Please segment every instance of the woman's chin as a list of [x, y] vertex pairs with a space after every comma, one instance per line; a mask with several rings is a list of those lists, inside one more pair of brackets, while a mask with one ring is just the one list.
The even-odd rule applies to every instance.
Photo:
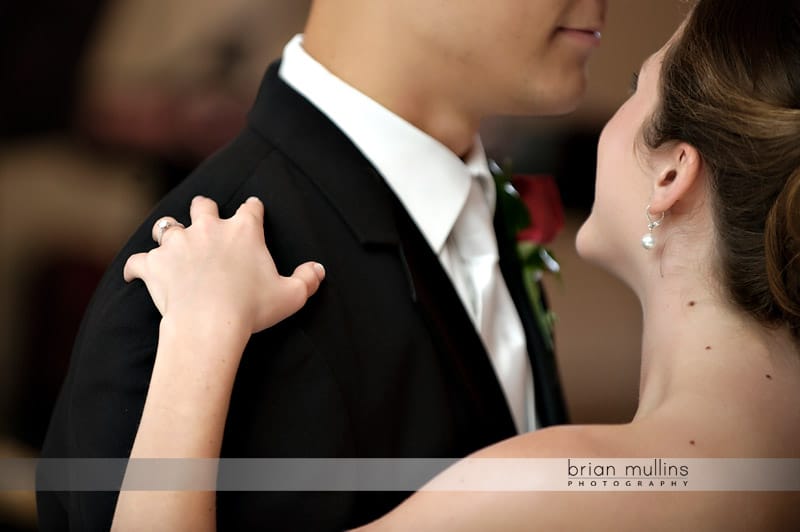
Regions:
[[608, 240], [598, 236], [592, 229], [584, 224], [576, 235], [575, 246], [578, 256], [586, 262], [602, 270], [625, 285], [638, 294], [637, 284], [632, 281], [638, 277], [631, 267], [631, 257], [626, 250], [615, 249]]
[[609, 247], [606, 239], [597, 234], [592, 225], [587, 221], [581, 227], [577, 233], [575, 241], [575, 248], [578, 255], [583, 260], [608, 272], [616, 277], [619, 277], [618, 267], [619, 258]]
[[592, 230], [587, 220], [583, 224], [578, 231], [575, 238], [575, 248], [578, 256], [587, 261], [593, 263], [596, 261], [592, 258], [596, 250], [593, 249], [593, 244], [596, 243], [596, 239], [591, 236]]

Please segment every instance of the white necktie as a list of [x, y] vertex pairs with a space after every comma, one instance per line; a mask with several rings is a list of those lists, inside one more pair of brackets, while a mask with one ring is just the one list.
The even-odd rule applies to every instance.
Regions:
[[456, 279], [456, 284], [488, 352], [493, 366], [505, 394], [518, 431], [525, 432], [536, 427], [532, 376], [523, 327], [500, 271], [496, 236], [493, 229], [492, 214], [482, 186], [492, 186], [491, 182], [480, 177], [473, 177], [466, 203], [453, 228], [453, 237], [456, 249], [463, 266], [462, 271], [465, 279]]

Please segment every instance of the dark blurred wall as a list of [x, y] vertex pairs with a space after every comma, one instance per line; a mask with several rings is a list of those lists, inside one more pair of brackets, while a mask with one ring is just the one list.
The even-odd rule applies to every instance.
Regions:
[[70, 126], [77, 89], [78, 68], [106, 0], [6, 0], [0, 4], [0, 137], [13, 137], [45, 133], [65, 129]]

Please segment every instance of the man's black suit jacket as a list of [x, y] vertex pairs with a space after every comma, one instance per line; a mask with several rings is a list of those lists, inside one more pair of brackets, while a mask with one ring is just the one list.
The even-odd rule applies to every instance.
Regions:
[[[190, 199], [199, 193], [215, 200], [226, 218], [249, 196], [259, 196], [266, 205], [265, 236], [279, 269], [286, 275], [301, 262], [314, 259], [324, 264], [328, 275], [321, 288], [301, 312], [276, 327], [253, 336], [246, 349], [236, 381], [223, 443], [224, 457], [458, 457], [515, 434], [512, 418], [484, 347], [438, 259], [378, 173], [344, 135], [310, 103], [279, 79], [276, 64], [269, 68], [246, 127], [232, 143], [202, 165], [162, 201], [124, 247], [100, 283], [77, 337], [68, 374], [54, 412], [43, 450], [43, 457], [128, 457], [139, 422], [156, 351], [160, 317], [142, 282], [124, 283], [121, 269], [129, 255], [152, 248], [151, 228], [155, 220], [169, 213], [187, 225]], [[369, 522], [397, 505], [407, 493], [219, 493], [218, 518], [219, 530], [339, 530]], [[501, 267], [524, 324], [535, 377], [538, 414], [544, 426], [567, 421], [553, 357], [542, 342], [525, 295], [512, 243], [500, 229]], [[41, 530], [108, 530], [116, 498], [116, 493], [38, 493]]]

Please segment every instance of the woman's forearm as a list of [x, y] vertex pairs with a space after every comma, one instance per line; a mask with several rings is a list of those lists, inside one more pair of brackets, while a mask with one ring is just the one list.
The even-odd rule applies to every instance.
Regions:
[[[204, 319], [171, 319], [167, 317], [161, 323], [158, 348], [152, 376], [140, 424], [130, 458], [219, 458], [228, 407], [238, 365], [250, 333], [233, 322], [219, 321], [211, 317]], [[215, 491], [124, 491], [124, 484], [116, 508], [113, 530], [213, 530], [215, 525]], [[220, 311], [215, 316], [225, 316]]]
[[[298, 266], [290, 277], [281, 276], [265, 245], [263, 205], [256, 197], [247, 199], [230, 219], [221, 220], [214, 200], [197, 196], [193, 199], [190, 208], [191, 225], [187, 228], [170, 217], [162, 217], [153, 225], [152, 234], [159, 247], [129, 256], [122, 274], [127, 281], [143, 279], [156, 307], [162, 315], [157, 353], [141, 420], [131, 453], [131, 459], [165, 458], [182, 459], [214, 459], [219, 457], [231, 393], [243, 350], [252, 333], [264, 330], [298, 311], [317, 290], [326, 273], [320, 264], [309, 262]], [[112, 528], [119, 530], [148, 530], [193, 531], [215, 529], [215, 494], [216, 466], [208, 473], [203, 462], [187, 469], [207, 476], [198, 484], [193, 476], [178, 479], [183, 484], [172, 491], [137, 491], [130, 462], [117, 504]]]

